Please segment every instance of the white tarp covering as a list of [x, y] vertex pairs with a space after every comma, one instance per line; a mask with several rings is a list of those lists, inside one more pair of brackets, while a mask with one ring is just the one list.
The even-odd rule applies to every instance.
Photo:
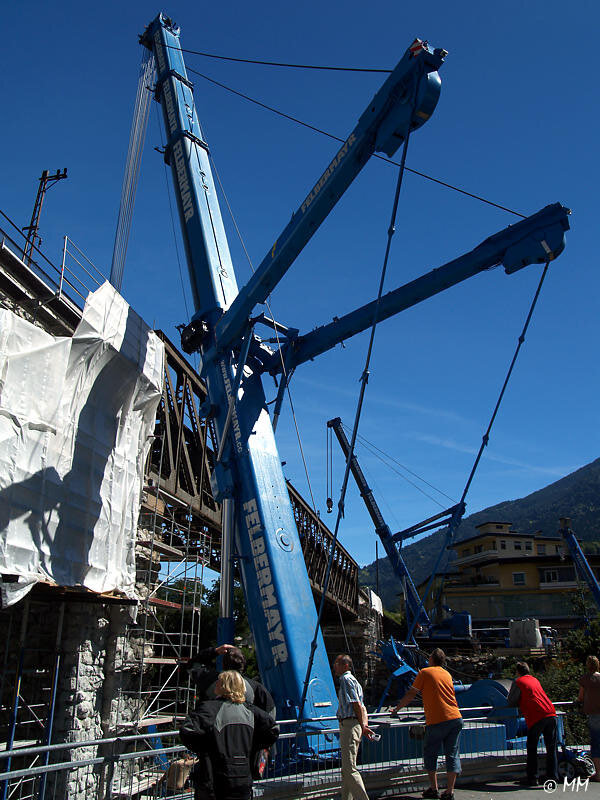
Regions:
[[378, 595], [370, 589], [369, 590], [370, 604], [371, 608], [375, 610], [379, 615], [383, 615], [383, 608], [382, 601]]
[[[43, 578], [62, 586], [83, 586], [95, 592], [117, 590], [133, 598], [135, 581], [135, 540], [144, 465], [155, 423], [155, 414], [162, 390], [164, 345], [108, 282], [87, 298], [82, 320], [72, 338], [55, 337], [6, 310], [0, 310], [0, 573], [19, 576], [20, 591], [2, 592], [4, 604], [16, 601], [28, 585]], [[2, 589], [18, 588], [7, 582]]]

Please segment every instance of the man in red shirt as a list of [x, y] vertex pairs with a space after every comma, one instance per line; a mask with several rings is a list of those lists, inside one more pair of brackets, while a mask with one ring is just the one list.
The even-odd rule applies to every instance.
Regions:
[[527, 777], [519, 782], [523, 785], [536, 786], [540, 784], [538, 777], [538, 760], [537, 749], [540, 736], [543, 736], [546, 749], [546, 779], [558, 780], [557, 727], [557, 720], [555, 708], [543, 689], [539, 681], [531, 675], [528, 664], [523, 662], [516, 665], [517, 676], [510, 690], [507, 700], [507, 706], [518, 707], [525, 720], [527, 727]]

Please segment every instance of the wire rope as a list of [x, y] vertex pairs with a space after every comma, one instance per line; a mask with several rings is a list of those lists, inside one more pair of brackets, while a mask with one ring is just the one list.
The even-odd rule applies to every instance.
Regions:
[[[358, 439], [363, 446], [369, 446], [386, 458], [387, 458], [394, 463], [441, 495], [445, 497], [452, 502], [456, 502], [455, 499], [445, 493], [437, 487], [400, 462], [391, 455], [380, 448], [361, 434], [359, 434]], [[342, 423], [343, 427], [350, 431], [350, 429]]]
[[154, 55], [151, 51], [144, 49], [139, 76], [132, 123], [122, 185], [120, 205], [114, 243], [110, 277], [110, 281], [117, 291], [121, 291], [126, 256], [132, 219], [142, 154], [149, 115], [151, 96], [149, 87], [153, 82], [155, 71]]
[[[297, 124], [341, 143], [345, 140], [320, 128], [305, 122], [296, 117], [281, 111], [246, 94], [232, 88], [188, 66], [187, 71], [192, 73], [217, 86], [260, 107]], [[508, 207], [485, 198], [479, 195], [429, 175], [421, 171], [405, 166], [406, 171], [471, 198], [524, 219], [526, 215]], [[396, 166], [400, 166], [399, 162], [376, 153], [375, 157], [380, 160]]]
[[[455, 534], [462, 520], [465, 508], [465, 500], [478, 467], [485, 448], [488, 444], [491, 430], [495, 421], [522, 346], [534, 311], [549, 268], [549, 261], [546, 261], [532, 301], [514, 353], [486, 430], [482, 438], [481, 444], [466, 482], [459, 503], [456, 507], [449, 524], [448, 531], [443, 547], [437, 559], [423, 596], [424, 599], [429, 595], [444, 553], [452, 542]], [[424, 606], [424, 600], [421, 599], [416, 615], [409, 629], [407, 640], [411, 637], [417, 620]], [[436, 600], [437, 603], [443, 589], [442, 581]]]
[[175, 49], [181, 52], [217, 60], [258, 65], [310, 70], [325, 71], [354, 72], [352, 73], [371, 73], [390, 74], [393, 70], [386, 68], [352, 67], [329, 65], [302, 64], [294, 63], [242, 58], [210, 53], [183, 48], [178, 45], [168, 45], [163, 43], [163, 46], [170, 49]]
[[[439, 506], [444, 507], [442, 503], [408, 478], [401, 472], [388, 463], [384, 458], [389, 458], [412, 475], [443, 496], [452, 502], [457, 502], [447, 495], [441, 490], [434, 486], [406, 467], [398, 462], [386, 453], [382, 451], [370, 442], [359, 435], [358, 437], [358, 443], [379, 460], [388, 468]], [[350, 431], [344, 424], [343, 427]]]
[[[289, 384], [293, 373], [288, 373], [283, 356], [282, 344], [276, 327], [275, 332], [277, 348], [282, 364], [282, 378], [285, 382], [286, 389], [302, 463], [312, 504], [313, 513], [318, 517], [317, 508], [311, 481], [300, 430]], [[210, 159], [218, 183], [234, 225], [235, 230], [253, 274], [255, 269], [225, 190], [221, 180], [212, 155]], [[271, 295], [269, 295], [265, 303], [272, 319], [276, 320], [271, 305]]]
[[350, 646], [346, 632], [346, 628], [345, 627], [339, 603], [336, 598], [336, 604], [338, 611], [341, 625], [345, 642], [346, 653], [350, 654]]
[[368, 465], [361, 461], [360, 467], [370, 488], [374, 489], [378, 505], [383, 505], [386, 507], [389, 517], [393, 519], [396, 528], [401, 529], [401, 524], [392, 505], [388, 501], [379, 483], [374, 474], [370, 470]]
[[534, 311], [549, 268], [549, 261], [546, 262], [531, 304], [521, 333], [518, 338], [518, 342], [495, 406], [478, 452], [463, 491], [460, 502], [463, 503], [468, 492], [484, 450], [488, 443], [491, 430], [496, 418], [517, 359], [524, 341]]

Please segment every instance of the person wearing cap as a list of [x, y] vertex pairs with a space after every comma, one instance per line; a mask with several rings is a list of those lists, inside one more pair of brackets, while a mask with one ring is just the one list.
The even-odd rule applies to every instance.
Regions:
[[196, 689], [196, 694], [199, 701], [213, 699], [215, 686], [219, 673], [215, 664], [217, 656], [222, 656], [223, 670], [237, 670], [242, 676], [246, 686], [246, 701], [255, 705], [275, 718], [275, 704], [271, 695], [265, 687], [258, 681], [243, 674], [246, 666], [245, 656], [239, 648], [231, 644], [223, 644], [217, 647], [209, 647], [200, 651], [187, 661], [182, 664], [182, 668], [186, 670]]

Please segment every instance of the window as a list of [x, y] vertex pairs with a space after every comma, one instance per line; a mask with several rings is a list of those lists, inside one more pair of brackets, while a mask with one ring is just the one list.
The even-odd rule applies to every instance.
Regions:
[[525, 544], [525, 550], [531, 552], [532, 550], [532, 542], [530, 541], [526, 541]]
[[503, 526], [501, 525], [496, 525], [495, 528], [497, 530], [502, 530], [503, 528]]
[[516, 586], [522, 586], [526, 584], [525, 575], [525, 573], [520, 572], [518, 573], [513, 573], [513, 584]]
[[561, 549], [559, 545], [555, 545], [555, 553], [558, 554], [560, 553]]
[[463, 557], [469, 556], [470, 554], [470, 549], [468, 548], [464, 548], [466, 549], [462, 550], [461, 555]]
[[538, 555], [546, 555], [546, 545], [544, 544], [538, 544], [537, 547], [537, 551]]
[[474, 547], [474, 553], [481, 553], [483, 549], [483, 547], [482, 545], [478, 545]]
[[515, 541], [514, 544], [514, 550], [517, 551], [521, 551], [522, 549], [522, 542], [520, 541]]
[[543, 575], [544, 582], [559, 582], [559, 577], [558, 570], [554, 569], [545, 569]]
[[500, 549], [502, 550], [506, 550], [507, 546], [506, 542], [505, 540], [501, 540], [500, 543]]

